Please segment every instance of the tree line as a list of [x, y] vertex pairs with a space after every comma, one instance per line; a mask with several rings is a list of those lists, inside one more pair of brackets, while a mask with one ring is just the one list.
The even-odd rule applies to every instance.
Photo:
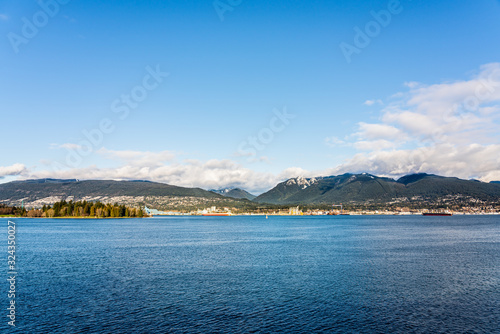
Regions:
[[60, 217], [84, 217], [107, 218], [134, 217], [142, 217], [147, 216], [141, 208], [134, 208], [123, 205], [113, 204], [105, 204], [98, 201], [96, 202], [79, 201], [75, 202], [62, 200], [51, 205], [45, 205], [40, 209], [32, 209], [28, 210], [14, 207], [0, 207], [0, 215], [12, 215], [24, 217], [45, 217], [49, 218]]
[[23, 214], [26, 214], [26, 210], [24, 208], [16, 207], [12, 207], [2, 204], [0, 204], [0, 216], [4, 215], [7, 216], [23, 216]]

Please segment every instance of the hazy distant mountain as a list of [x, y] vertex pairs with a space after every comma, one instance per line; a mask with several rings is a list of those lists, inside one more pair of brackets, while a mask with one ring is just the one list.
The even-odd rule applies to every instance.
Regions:
[[245, 199], [252, 200], [256, 198], [256, 196], [240, 188], [222, 188], [217, 190], [213, 189], [209, 191], [219, 194], [223, 196], [228, 197], [239, 199]]
[[500, 184], [500, 181], [492, 181], [489, 183], [496, 184]]
[[500, 185], [466, 180], [450, 177], [444, 177], [426, 174], [416, 174], [404, 176], [398, 180], [365, 174], [346, 174], [335, 176], [312, 178], [293, 178], [279, 184], [269, 191], [257, 197], [254, 201], [263, 203], [282, 204], [309, 204], [346, 203], [365, 203], [369, 202], [376, 203], [386, 203], [398, 198], [414, 199], [418, 198], [433, 201], [448, 196], [472, 197], [478, 199], [491, 201], [500, 199]]

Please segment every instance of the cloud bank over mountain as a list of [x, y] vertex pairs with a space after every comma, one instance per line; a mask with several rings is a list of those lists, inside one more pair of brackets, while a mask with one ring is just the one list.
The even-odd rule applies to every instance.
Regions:
[[406, 83], [408, 90], [393, 95], [382, 109], [377, 122], [371, 123], [359, 122], [357, 131], [346, 140], [329, 139], [328, 143], [335, 143], [339, 146], [350, 146], [360, 151], [343, 164], [326, 172], [332, 174], [347, 172], [368, 172], [376, 174], [397, 177], [405, 174], [425, 172], [448, 176], [455, 176], [465, 178], [476, 178], [486, 181], [500, 179], [500, 131], [500, 63], [492, 63], [481, 66], [478, 72], [468, 80], [458, 81], [429, 85], [413, 82]]

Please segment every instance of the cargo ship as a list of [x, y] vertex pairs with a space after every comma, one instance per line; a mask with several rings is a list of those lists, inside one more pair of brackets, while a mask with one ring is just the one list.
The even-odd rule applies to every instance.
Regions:
[[452, 216], [452, 213], [447, 212], [439, 213], [434, 213], [426, 212], [428, 213], [424, 213], [421, 215], [428, 216]]
[[233, 214], [229, 213], [203, 213], [202, 216], [230, 216]]

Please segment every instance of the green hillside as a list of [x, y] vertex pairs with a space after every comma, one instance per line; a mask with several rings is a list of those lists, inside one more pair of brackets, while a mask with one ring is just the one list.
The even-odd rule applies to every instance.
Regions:
[[253, 209], [257, 205], [245, 199], [239, 199], [227, 197], [198, 188], [187, 188], [146, 181], [125, 181], [91, 180], [83, 181], [71, 180], [37, 179], [39, 180], [16, 181], [0, 185], [0, 204], [20, 206], [23, 202], [26, 206], [40, 207], [44, 204], [48, 204], [63, 200], [74, 200], [101, 201], [136, 206], [147, 206], [161, 210], [190, 210], [214, 206], [223, 207], [246, 208]]
[[240, 188], [221, 188], [223, 189], [211, 190], [210, 191], [221, 195], [227, 197], [238, 199], [245, 199], [252, 200], [256, 198], [256, 196]]
[[474, 198], [486, 201], [498, 201], [500, 197], [500, 184], [486, 183], [473, 180], [469, 180], [425, 174], [417, 174], [405, 176], [397, 180], [366, 174], [342, 174], [344, 175], [308, 179], [302, 178], [294, 178], [281, 183], [269, 191], [257, 197], [255, 201], [262, 203], [283, 204], [323, 204], [343, 202], [348, 203], [387, 203], [396, 200], [402, 201], [407, 200], [436, 201], [445, 197], [450, 198]]
[[24, 199], [30, 201], [45, 197], [56, 196], [73, 196], [77, 198], [88, 196], [186, 196], [212, 198], [221, 197], [218, 195], [199, 188], [184, 188], [165, 184], [146, 181], [120, 181], [98, 180], [79, 181], [75, 180], [59, 180], [43, 179], [41, 180], [15, 181], [10, 183], [0, 184], [0, 201], [9, 199], [14, 200]]

